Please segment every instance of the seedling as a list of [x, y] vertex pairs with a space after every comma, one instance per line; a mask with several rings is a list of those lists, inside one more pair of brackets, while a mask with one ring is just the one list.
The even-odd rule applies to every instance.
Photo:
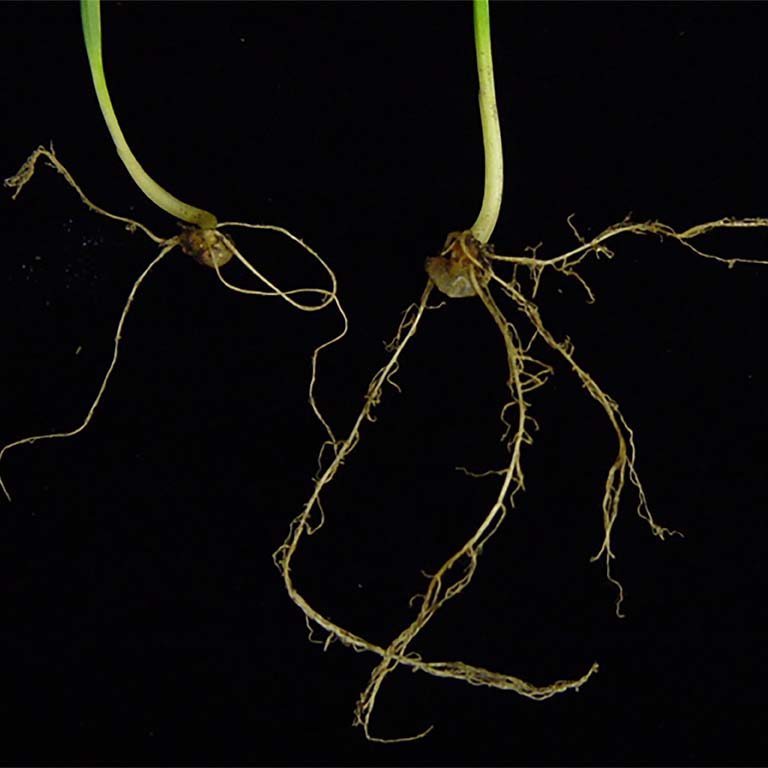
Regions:
[[[501, 255], [489, 244], [499, 215], [503, 184], [502, 144], [494, 87], [488, 0], [474, 0], [474, 23], [485, 156], [485, 187], [481, 211], [472, 227], [449, 234], [441, 251], [425, 262], [429, 278], [419, 301], [409, 306], [387, 350], [390, 358], [371, 379], [360, 411], [346, 437], [340, 439], [323, 418], [328, 437], [321, 447], [313, 490], [301, 513], [293, 520], [285, 541], [273, 556], [290, 597], [303, 612], [310, 629], [318, 628], [325, 633], [324, 647], [336, 639], [355, 650], [373, 653], [380, 658], [356, 704], [354, 723], [363, 727], [367, 739], [378, 741], [419, 739], [432, 729], [432, 725], [414, 736], [385, 740], [371, 734], [370, 719], [382, 682], [399, 666], [437, 676], [515, 692], [530, 699], [541, 700], [584, 685], [599, 668], [596, 662], [577, 679], [561, 680], [540, 687], [513, 675], [454, 661], [428, 661], [410, 649], [414, 639], [441, 608], [470, 584], [482, 553], [524, 488], [523, 452], [531, 444], [537, 424], [531, 410], [530, 393], [546, 385], [555, 369], [538, 359], [535, 350], [543, 344], [558, 355], [602, 409], [615, 438], [616, 456], [607, 470], [601, 506], [603, 539], [592, 561], [603, 561], [606, 577], [616, 590], [615, 612], [622, 617], [623, 588], [613, 571], [612, 535], [623, 494], [629, 487], [636, 495], [636, 512], [659, 539], [678, 533], [654, 521], [637, 469], [634, 435], [618, 404], [580, 363], [570, 338], [559, 339], [549, 331], [535, 298], [544, 275], [554, 271], [579, 281], [590, 303], [595, 298], [577, 268], [590, 256], [613, 258], [612, 241], [621, 234], [652, 235], [676, 241], [699, 256], [732, 267], [739, 263], [766, 264], [756, 259], [720, 257], [697, 246], [698, 238], [716, 230], [768, 227], [768, 218], [718, 219], [680, 231], [658, 221], [634, 221], [628, 217], [588, 239], [580, 234], [571, 217], [567, 222], [578, 244], [561, 255], [544, 258], [535, 247], [522, 255]], [[435, 286], [448, 298], [474, 298], [481, 301], [499, 332], [507, 364], [508, 401], [501, 407], [502, 439], [509, 454], [503, 469], [467, 474], [473, 476], [497, 475], [499, 484], [494, 501], [473, 534], [435, 570], [411, 601], [416, 616], [386, 644], [376, 643], [328, 618], [311, 605], [295, 585], [292, 568], [301, 538], [315, 534], [324, 524], [328, 510], [323, 502], [323, 492], [360, 441], [365, 422], [374, 420], [374, 409], [380, 402], [387, 382], [393, 385], [405, 350], [424, 320]]]
[[[81, 432], [90, 422], [117, 363], [120, 342], [128, 313], [140, 286], [156, 266], [177, 247], [203, 265], [214, 269], [219, 281], [227, 288], [238, 293], [256, 296], [278, 296], [300, 311], [313, 312], [334, 304], [343, 315], [336, 293], [336, 278], [332, 270], [314, 250], [291, 232], [281, 226], [238, 222], [219, 222], [212, 213], [181, 201], [158, 184], [143, 168], [129, 147], [118, 121], [106, 83], [102, 54], [100, 0], [81, 0], [81, 16], [85, 43], [93, 82], [101, 110], [119, 156], [138, 187], [156, 205], [179, 221], [182, 231], [166, 239], [157, 235], [139, 221], [110, 213], [92, 202], [84, 193], [56, 155], [53, 148], [37, 147], [15, 175], [5, 180], [5, 185], [13, 190], [14, 200], [33, 175], [40, 157], [62, 175], [87, 207], [101, 216], [124, 223], [129, 231], [140, 230], [160, 248], [159, 252], [134, 282], [119, 319], [115, 335], [112, 357], [92, 403], [83, 421], [74, 429], [20, 438], [0, 448], [0, 462], [8, 450], [43, 439], [71, 437]], [[238, 228], [274, 231], [292, 240], [321, 264], [329, 279], [329, 288], [312, 287], [282, 290], [256, 268], [240, 253], [233, 240], [223, 229]], [[221, 268], [234, 257], [264, 285], [262, 289], [246, 288], [232, 284], [221, 274]], [[0, 487], [9, 501], [11, 495], [0, 477]]]

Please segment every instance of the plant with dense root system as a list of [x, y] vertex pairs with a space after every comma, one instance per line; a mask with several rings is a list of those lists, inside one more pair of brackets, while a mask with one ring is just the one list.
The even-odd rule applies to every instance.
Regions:
[[[596, 662], [577, 679], [556, 681], [539, 687], [515, 676], [455, 661], [428, 661], [410, 649], [415, 639], [442, 606], [462, 592], [473, 578], [481, 551], [496, 532], [524, 486], [523, 454], [536, 426], [530, 404], [530, 393], [547, 384], [553, 368], [536, 358], [533, 350], [542, 344], [554, 351], [578, 378], [589, 396], [599, 404], [615, 437], [616, 455], [606, 474], [601, 507], [604, 537], [592, 561], [603, 561], [607, 578], [617, 589], [616, 612], [620, 617], [624, 592], [613, 572], [612, 534], [624, 492], [630, 486], [636, 496], [636, 511], [659, 539], [675, 532], [654, 521], [637, 471], [634, 435], [618, 404], [579, 363], [574, 344], [568, 338], [558, 339], [549, 331], [535, 299], [543, 276], [552, 270], [576, 279], [584, 287], [589, 303], [595, 298], [576, 268], [590, 256], [613, 258], [612, 240], [622, 234], [650, 234], [676, 241], [700, 256], [732, 267], [738, 263], [765, 263], [758, 260], [739, 258], [727, 259], [707, 252], [697, 245], [697, 238], [715, 230], [768, 227], [768, 218], [720, 219], [679, 231], [658, 221], [619, 221], [590, 239], [582, 236], [569, 218], [568, 223], [577, 243], [570, 251], [545, 259], [535, 247], [522, 256], [498, 255], [489, 242], [498, 219], [503, 185], [502, 143], [494, 89], [488, 0], [474, 0], [474, 23], [479, 82], [479, 97], [485, 152], [485, 187], [481, 211], [471, 228], [449, 234], [441, 251], [425, 262], [429, 279], [419, 301], [408, 308], [387, 350], [390, 357], [370, 381], [361, 409], [346, 437], [340, 438], [322, 418], [328, 436], [320, 450], [314, 488], [301, 513], [292, 522], [286, 539], [273, 556], [289, 595], [304, 614], [310, 628], [325, 631], [325, 648], [334, 638], [357, 651], [373, 653], [380, 658], [357, 702], [354, 720], [371, 740], [384, 740], [371, 735], [370, 717], [383, 681], [399, 666], [433, 675], [511, 691], [538, 701], [568, 690], [577, 690], [599, 669]], [[373, 410], [380, 403], [386, 383], [392, 383], [406, 348], [423, 321], [434, 286], [450, 298], [474, 297], [482, 302], [498, 332], [506, 355], [508, 400], [501, 408], [503, 439], [509, 454], [504, 468], [478, 474], [499, 476], [498, 492], [483, 519], [462, 546], [446, 558], [410, 602], [416, 611], [411, 621], [386, 644], [371, 641], [329, 619], [308, 603], [293, 581], [292, 566], [302, 537], [314, 535], [325, 522], [322, 494], [359, 442], [364, 423], [374, 420]], [[421, 738], [432, 726], [420, 733], [394, 741]]]
[[[81, 0], [81, 16], [85, 43], [93, 82], [101, 110], [118, 153], [132, 178], [149, 199], [180, 222], [181, 232], [169, 238], [159, 237], [138, 221], [110, 213], [91, 202], [59, 160], [53, 150], [39, 146], [29, 157], [15, 175], [5, 180], [5, 185], [13, 190], [14, 199], [34, 174], [38, 159], [43, 158], [64, 177], [86, 206], [99, 215], [124, 223], [131, 232], [140, 230], [160, 248], [159, 252], [141, 273], [132, 286], [117, 325], [112, 357], [95, 397], [83, 421], [74, 429], [18, 439], [0, 448], [0, 460], [12, 448], [39, 440], [75, 436], [88, 425], [102, 397], [117, 362], [120, 341], [128, 313], [139, 288], [150, 273], [177, 246], [201, 264], [214, 269], [220, 282], [230, 290], [247, 295], [280, 297], [299, 310], [312, 312], [334, 304], [343, 315], [336, 293], [336, 278], [332, 270], [314, 250], [285, 228], [276, 225], [229, 222], [220, 223], [212, 213], [183, 202], [159, 185], [142, 167], [128, 145], [116, 116], [106, 83], [102, 58], [100, 0]], [[312, 287], [282, 290], [256, 268], [241, 254], [231, 237], [221, 230], [234, 227], [275, 231], [289, 238], [317, 260], [326, 272], [329, 280], [329, 288]], [[264, 287], [259, 289], [240, 287], [229, 282], [221, 273], [221, 268], [235, 257]], [[0, 488], [10, 501], [8, 489], [0, 477]]]

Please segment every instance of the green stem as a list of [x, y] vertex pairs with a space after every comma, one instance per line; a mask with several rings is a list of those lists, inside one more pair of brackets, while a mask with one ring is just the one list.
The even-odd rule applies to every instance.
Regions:
[[490, 239], [498, 219], [501, 203], [503, 187], [503, 157], [500, 126], [495, 93], [490, 31], [489, 0], [474, 0], [474, 19], [475, 41], [479, 81], [479, 100], [483, 135], [485, 162], [485, 182], [482, 206], [479, 214], [471, 229], [473, 235], [482, 243], [487, 243]]
[[205, 228], [214, 228], [218, 222], [213, 214], [180, 201], [154, 181], [146, 172], [130, 150], [120, 127], [112, 105], [105, 78], [102, 56], [100, 10], [100, 0], [81, 0], [81, 16], [86, 48], [93, 81], [100, 107], [119, 155], [133, 179], [146, 196], [162, 209], [178, 219]]

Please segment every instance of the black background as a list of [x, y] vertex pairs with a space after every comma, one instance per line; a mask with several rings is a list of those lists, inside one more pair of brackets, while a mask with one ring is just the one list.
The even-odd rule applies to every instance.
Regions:
[[[402, 736], [436, 725], [426, 740], [409, 744], [370, 744], [350, 725], [354, 703], [376, 659], [334, 644], [326, 653], [313, 644], [270, 559], [309, 494], [322, 432], [307, 406], [310, 351], [340, 328], [333, 311], [303, 315], [278, 300], [237, 296], [179, 252], [166, 259], [141, 290], [128, 319], [118, 368], [91, 426], [77, 438], [14, 449], [0, 467], [14, 501], [0, 505], [1, 761], [5, 763], [384, 764], [764, 764], [768, 756], [766, 625], [766, 299], [768, 267], [725, 268], [653, 237], [615, 240], [616, 259], [583, 265], [598, 302], [588, 306], [576, 281], [549, 274], [539, 298], [544, 319], [558, 336], [571, 335], [580, 362], [620, 404], [637, 437], [638, 465], [656, 520], [686, 534], [661, 544], [637, 516], [628, 493], [615, 530], [616, 574], [626, 586], [625, 619], [616, 619], [602, 564], [589, 563], [602, 539], [600, 498], [614, 450], [609, 424], [569, 371], [542, 349], [558, 373], [530, 402], [541, 429], [525, 456], [527, 491], [485, 552], [471, 587], [437, 616], [412, 647], [430, 659], [459, 659], [541, 683], [580, 675], [596, 660], [602, 670], [580, 690], [538, 704], [508, 693], [397, 671], [384, 685], [371, 724], [377, 736]], [[103, 9], [105, 65], [115, 107], [134, 153], [154, 177], [178, 196], [229, 219], [281, 224], [303, 238], [332, 263], [350, 322], [349, 337], [322, 356], [317, 398], [340, 434], [349, 429], [403, 311], [423, 290], [423, 259], [438, 250], [447, 232], [471, 226], [482, 196], [482, 145], [477, 109], [471, 7], [463, 3], [166, 3], [111, 3]], [[505, 201], [494, 239], [498, 252], [514, 254], [541, 241], [543, 256], [556, 256], [574, 243], [565, 221], [571, 212], [584, 233], [595, 233], [629, 213], [683, 227], [723, 216], [768, 216], [765, 91], [766, 4], [507, 4], [492, 5], [496, 77], [506, 156]], [[504, 463], [498, 415], [505, 398], [503, 346], [481, 304], [466, 299], [431, 313], [403, 357], [398, 394], [390, 388], [361, 442], [328, 491], [326, 527], [298, 551], [294, 578], [310, 603], [349, 629], [386, 644], [410, 619], [407, 600], [480, 521], [495, 495], [495, 481], [464, 479], [453, 467], [492, 468]], [[76, 426], [87, 410], [110, 356], [115, 326], [131, 284], [156, 251], [149, 241], [87, 211], [56, 173], [43, 169], [16, 201], [2, 197], [0, 441]], [[141, 196], [118, 160], [92, 92], [75, 3], [3, 3], [1, 175], [11, 175], [36, 145], [53, 140], [59, 156], [94, 202], [171, 237], [176, 225]], [[251, 259], [285, 287], [320, 283], [324, 275], [294, 244], [259, 232], [237, 240]], [[705, 245], [725, 256], [764, 257], [768, 232], [712, 236]]]

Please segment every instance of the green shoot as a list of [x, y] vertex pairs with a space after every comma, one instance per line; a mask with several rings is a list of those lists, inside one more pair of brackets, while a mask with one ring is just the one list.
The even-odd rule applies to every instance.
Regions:
[[151, 178], [140, 164], [130, 149], [121, 129], [114, 110], [106, 83], [102, 56], [100, 0], [81, 0], [81, 17], [86, 48], [93, 81], [100, 107], [110, 133], [120, 157], [134, 181], [149, 199], [162, 209], [179, 220], [207, 229], [216, 227], [217, 219], [213, 214], [180, 201]]
[[490, 30], [489, 0], [475, 0], [473, 10], [476, 54], [479, 80], [479, 102], [483, 136], [485, 163], [485, 179], [483, 200], [480, 213], [471, 229], [473, 236], [482, 243], [487, 243], [491, 237], [499, 216], [503, 189], [503, 157], [500, 125], [496, 101]]

